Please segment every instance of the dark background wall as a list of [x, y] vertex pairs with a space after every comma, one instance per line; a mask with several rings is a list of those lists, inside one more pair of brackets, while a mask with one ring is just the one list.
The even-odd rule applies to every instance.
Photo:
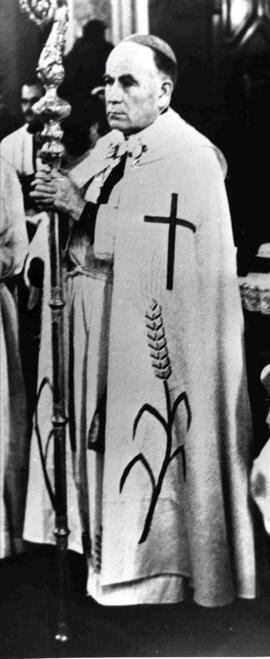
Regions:
[[164, 0], [149, 0], [149, 12], [150, 32], [158, 35], [168, 41], [175, 50], [179, 64], [179, 82], [174, 99], [175, 108], [184, 116], [198, 127], [203, 127], [207, 120], [207, 108], [211, 111], [212, 81], [212, 7], [208, 0], [172, 0], [168, 3], [164, 3]]
[[179, 80], [174, 99], [174, 106], [187, 120], [209, 137], [223, 150], [228, 161], [229, 169], [227, 183], [236, 243], [240, 246], [241, 268], [243, 272], [252, 267], [252, 259], [261, 243], [270, 241], [270, 233], [267, 173], [264, 163], [268, 158], [270, 146], [269, 128], [270, 106], [270, 0], [180, 0], [171, 0], [167, 3], [162, 0], [149, 0], [150, 32], [159, 35], [169, 42], [176, 52], [179, 64]]

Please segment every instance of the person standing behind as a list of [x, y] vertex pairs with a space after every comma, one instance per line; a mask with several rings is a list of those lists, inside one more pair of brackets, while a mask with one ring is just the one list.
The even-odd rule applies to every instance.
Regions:
[[65, 98], [70, 100], [79, 95], [82, 97], [88, 94], [94, 88], [104, 84], [103, 78], [105, 70], [106, 59], [114, 46], [106, 40], [105, 35], [106, 27], [104, 23], [98, 19], [94, 19], [85, 24], [82, 37], [77, 40], [71, 50], [64, 59], [65, 77], [63, 82], [59, 89], [59, 94]]
[[41, 84], [37, 78], [33, 78], [23, 84], [21, 91], [21, 100], [20, 98], [21, 111], [24, 121], [22, 126], [5, 137], [1, 143], [1, 155], [15, 168], [21, 184], [23, 194], [24, 202], [25, 215], [29, 240], [31, 240], [35, 230], [35, 221], [36, 207], [29, 195], [31, 181], [33, 180], [37, 167], [38, 150], [40, 145], [40, 131], [42, 127], [40, 123], [33, 113], [33, 105], [40, 99], [43, 94], [43, 89]]
[[[29, 195], [31, 183], [34, 178], [38, 163], [38, 152], [40, 145], [40, 133], [42, 126], [33, 113], [33, 105], [43, 96], [43, 87], [37, 78], [31, 78], [23, 84], [21, 91], [21, 110], [24, 121], [22, 126], [3, 139], [0, 146], [2, 157], [12, 165], [16, 171], [23, 195], [24, 211], [24, 216], [29, 242], [33, 239], [40, 219], [40, 215], [35, 204]], [[26, 286], [22, 273], [17, 276], [15, 283], [17, 293], [19, 317], [19, 329], [20, 347], [23, 371], [26, 387], [28, 416], [29, 434], [31, 427], [36, 389], [37, 364], [39, 340], [41, 296], [43, 273], [43, 261], [37, 258], [32, 268], [30, 287]], [[31, 353], [31, 360], [28, 359]]]
[[101, 99], [90, 93], [82, 100], [78, 97], [74, 97], [71, 110], [71, 114], [62, 122], [63, 136], [62, 140], [65, 147], [65, 152], [62, 163], [62, 168], [64, 169], [76, 166], [80, 161], [85, 159], [95, 146], [100, 138], [109, 131], [109, 127], [106, 116], [106, 112], [104, 104]]
[[18, 339], [18, 321], [16, 304], [7, 284], [11, 278], [22, 270], [27, 251], [28, 243], [24, 219], [23, 198], [15, 171], [8, 162], [0, 157], [0, 559], [23, 549], [22, 533], [28, 469], [28, 451], [29, 445], [26, 434], [26, 406], [24, 385], [22, 373]]

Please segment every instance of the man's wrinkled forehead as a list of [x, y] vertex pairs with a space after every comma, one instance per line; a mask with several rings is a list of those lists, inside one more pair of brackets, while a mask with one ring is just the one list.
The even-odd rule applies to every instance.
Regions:
[[152, 49], [146, 46], [131, 42], [121, 42], [111, 51], [106, 64], [106, 73], [111, 75], [118, 74], [116, 75], [130, 73], [134, 74], [151, 73], [153, 74], [157, 72]]

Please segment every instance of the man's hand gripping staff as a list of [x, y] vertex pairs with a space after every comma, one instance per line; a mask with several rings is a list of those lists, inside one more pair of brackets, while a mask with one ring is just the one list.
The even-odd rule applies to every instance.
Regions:
[[37, 172], [34, 180], [32, 184], [32, 189], [30, 195], [35, 201], [39, 209], [44, 210], [49, 210], [53, 209], [66, 214], [74, 221], [78, 221], [85, 207], [85, 202], [78, 188], [70, 179], [65, 170], [58, 170], [52, 169], [45, 163]]

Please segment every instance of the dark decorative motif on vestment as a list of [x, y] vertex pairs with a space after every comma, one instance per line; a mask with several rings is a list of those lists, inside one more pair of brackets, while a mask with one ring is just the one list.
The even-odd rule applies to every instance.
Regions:
[[143, 543], [148, 537], [156, 506], [167, 470], [171, 462], [176, 458], [178, 454], [181, 454], [184, 479], [186, 479], [186, 462], [184, 445], [183, 444], [172, 451], [173, 431], [173, 427], [176, 415], [179, 405], [183, 402], [185, 406], [187, 415], [187, 429], [188, 431], [191, 423], [191, 411], [187, 394], [185, 391], [178, 395], [175, 401], [172, 403], [168, 384], [168, 380], [172, 372], [163, 319], [161, 306], [153, 299], [150, 309], [146, 313], [146, 322], [148, 342], [153, 369], [156, 377], [162, 380], [164, 389], [167, 411], [167, 419], [153, 406], [147, 403], [142, 406], [137, 414], [133, 424], [133, 440], [135, 437], [140, 420], [146, 412], [157, 419], [164, 429], [167, 439], [164, 458], [157, 480], [155, 477], [152, 469], [148, 461], [141, 452], [132, 459], [125, 468], [120, 479], [120, 493], [121, 493], [128, 476], [133, 467], [139, 462], [143, 465], [149, 476], [152, 488], [152, 496], [141, 536], [138, 543], [139, 544]]
[[175, 246], [176, 226], [180, 225], [190, 229], [195, 233], [196, 232], [196, 228], [194, 224], [188, 221], [181, 218], [177, 218], [177, 211], [178, 193], [172, 193], [171, 198], [171, 209], [169, 217], [157, 216], [150, 216], [146, 215], [144, 218], [144, 222], [167, 224], [169, 225], [168, 242], [167, 272], [167, 290], [172, 290], [173, 288], [174, 265], [175, 255]]
[[96, 533], [93, 544], [92, 557], [93, 564], [94, 570], [96, 573], [100, 573], [101, 569], [101, 562], [102, 540], [102, 527], [100, 527], [100, 529], [99, 533]]
[[33, 428], [36, 434], [40, 456], [42, 470], [47, 490], [53, 509], [56, 510], [56, 499], [54, 490], [49, 478], [47, 470], [47, 461], [50, 444], [53, 437], [53, 428], [51, 428], [46, 440], [45, 444], [43, 443], [38, 419], [38, 412], [40, 400], [43, 392], [47, 387], [53, 395], [53, 387], [48, 377], [44, 377], [38, 389], [34, 413]]

